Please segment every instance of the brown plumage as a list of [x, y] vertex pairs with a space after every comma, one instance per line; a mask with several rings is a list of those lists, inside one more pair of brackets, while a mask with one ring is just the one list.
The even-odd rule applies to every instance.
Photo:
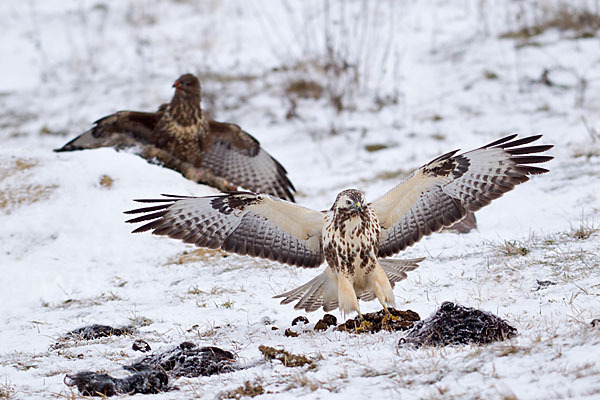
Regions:
[[319, 212], [265, 195], [246, 192], [233, 192], [225, 195], [202, 197], [167, 196], [163, 199], [138, 201], [155, 205], [126, 212], [142, 215], [126, 222], [143, 224], [133, 232], [151, 231], [155, 234], [166, 235], [202, 247], [221, 249], [238, 254], [264, 258], [301, 267], [315, 268], [327, 261], [328, 265], [324, 272], [306, 284], [280, 295], [284, 304], [299, 300], [294, 307], [312, 312], [321, 307], [327, 311], [338, 307], [344, 312], [356, 311], [360, 313], [358, 299], [369, 300], [378, 299], [383, 306], [394, 305], [393, 284], [405, 278], [406, 272], [415, 269], [422, 259], [404, 260], [384, 260], [426, 236], [454, 224], [529, 179], [530, 175], [542, 174], [549, 171], [536, 165], [551, 160], [551, 156], [536, 154], [547, 152], [553, 145], [526, 146], [539, 139], [542, 135], [520, 138], [512, 135], [458, 156], [455, 151], [442, 155], [416, 170], [402, 182], [372, 203], [367, 203], [363, 193], [354, 189], [344, 190], [337, 197], [330, 210]]
[[258, 141], [235, 124], [210, 121], [205, 117], [201, 108], [201, 88], [199, 80], [193, 74], [186, 74], [178, 78], [173, 85], [175, 92], [170, 103], [161, 105], [156, 113], [129, 111], [121, 111], [98, 120], [94, 123], [94, 127], [55, 151], [59, 152], [108, 147], [119, 149], [128, 148], [136, 148], [139, 155], [150, 161], [157, 161], [166, 167], [176, 170], [189, 179], [210, 185], [224, 191], [235, 190], [240, 186], [253, 191], [270, 194], [283, 199], [294, 201], [293, 193], [295, 189], [288, 177], [286, 171], [280, 163], [262, 149]]

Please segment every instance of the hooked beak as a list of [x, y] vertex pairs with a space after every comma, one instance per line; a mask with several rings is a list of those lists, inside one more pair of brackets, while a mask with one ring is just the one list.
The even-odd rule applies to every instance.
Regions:
[[181, 84], [179, 80], [177, 80], [173, 83], [172, 87], [176, 88], [176, 90], [180, 90], [181, 88]]
[[355, 205], [355, 207], [358, 211], [362, 211], [362, 207], [363, 207], [361, 203], [359, 202], [358, 201]]

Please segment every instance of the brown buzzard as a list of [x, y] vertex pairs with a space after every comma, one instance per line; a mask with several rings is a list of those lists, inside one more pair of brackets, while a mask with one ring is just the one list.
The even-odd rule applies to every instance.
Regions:
[[551, 160], [551, 156], [535, 154], [546, 152], [552, 145], [527, 145], [539, 139], [541, 135], [522, 138], [511, 135], [477, 149], [456, 156], [457, 150], [444, 154], [416, 170], [400, 184], [372, 203], [367, 203], [362, 192], [352, 189], [340, 192], [330, 210], [319, 212], [265, 195], [246, 192], [234, 192], [217, 196], [199, 197], [167, 196], [163, 199], [138, 201], [155, 205], [126, 212], [143, 215], [126, 222], [144, 224], [133, 231], [140, 232], [151, 230], [154, 234], [165, 235], [204, 247], [273, 260], [301, 267], [316, 268], [326, 260], [328, 265], [324, 272], [306, 284], [274, 297], [283, 297], [283, 304], [298, 300], [294, 308], [312, 311], [322, 307], [326, 312], [339, 307], [344, 314], [355, 310], [360, 314], [358, 299], [371, 300], [377, 298], [384, 308], [394, 304], [393, 283], [406, 278], [405, 272], [415, 269], [422, 259], [404, 260], [384, 259], [415, 243], [423, 237], [464, 219], [468, 212], [476, 211], [528, 179], [530, 175], [542, 174], [549, 170], [533, 165]]
[[166, 167], [176, 170], [189, 179], [210, 185], [222, 190], [235, 190], [240, 186], [256, 192], [266, 193], [287, 200], [294, 201], [294, 188], [283, 166], [265, 151], [261, 147], [258, 141], [235, 124], [210, 121], [205, 117], [201, 108], [201, 89], [199, 80], [193, 74], [184, 74], [173, 83], [176, 90], [170, 103], [161, 105], [157, 112], [121, 111], [97, 120], [94, 127], [55, 151], [59, 152], [106, 147], [114, 147], [118, 149], [136, 147], [141, 157], [153, 161], [157, 161]]

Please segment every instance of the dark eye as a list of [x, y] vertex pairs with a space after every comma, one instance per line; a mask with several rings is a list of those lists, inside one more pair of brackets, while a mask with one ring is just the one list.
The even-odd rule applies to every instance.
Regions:
[[352, 205], [353, 202], [351, 201], [353, 200], [347, 199], [346, 201], [346, 205]]

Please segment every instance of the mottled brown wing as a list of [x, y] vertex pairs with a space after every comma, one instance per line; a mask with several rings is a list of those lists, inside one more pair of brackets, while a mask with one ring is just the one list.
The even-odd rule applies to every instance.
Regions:
[[153, 113], [130, 111], [120, 111], [95, 121], [93, 127], [55, 151], [60, 152], [99, 148], [104, 147], [126, 148], [141, 144], [154, 143], [155, 139], [153, 137], [154, 129], [167, 104], [161, 106], [157, 112]]
[[233, 124], [210, 121], [210, 133], [202, 143], [203, 153], [201, 167], [211, 170], [214, 174], [254, 192], [265, 193], [287, 200], [294, 201], [293, 193], [295, 188], [287, 176], [287, 172], [281, 164], [260, 147], [260, 143], [253, 137], [244, 131], [238, 126]]
[[140, 202], [159, 203], [154, 206], [127, 211], [126, 214], [144, 214], [136, 218], [126, 221], [130, 223], [146, 223], [132, 232], [141, 232], [151, 230], [155, 234], [164, 235], [203, 247], [215, 249], [222, 249], [229, 252], [268, 259], [301, 267], [317, 267], [323, 262], [324, 258], [321, 246], [321, 237], [325, 214], [264, 194], [257, 194], [249, 192], [234, 192], [222, 195], [199, 197], [167, 196], [166, 198], [155, 200], [136, 200]]
[[546, 173], [547, 169], [530, 165], [549, 161], [554, 157], [534, 154], [548, 151], [553, 145], [524, 146], [539, 139], [541, 135], [515, 139], [517, 135], [511, 135], [479, 148], [456, 156], [456, 151], [442, 155], [414, 172], [404, 181], [372, 204], [382, 226], [378, 257], [389, 256], [408, 247], [427, 235], [449, 226], [465, 217], [468, 211], [476, 211], [515, 187], [516, 185], [527, 181], [530, 175]]

